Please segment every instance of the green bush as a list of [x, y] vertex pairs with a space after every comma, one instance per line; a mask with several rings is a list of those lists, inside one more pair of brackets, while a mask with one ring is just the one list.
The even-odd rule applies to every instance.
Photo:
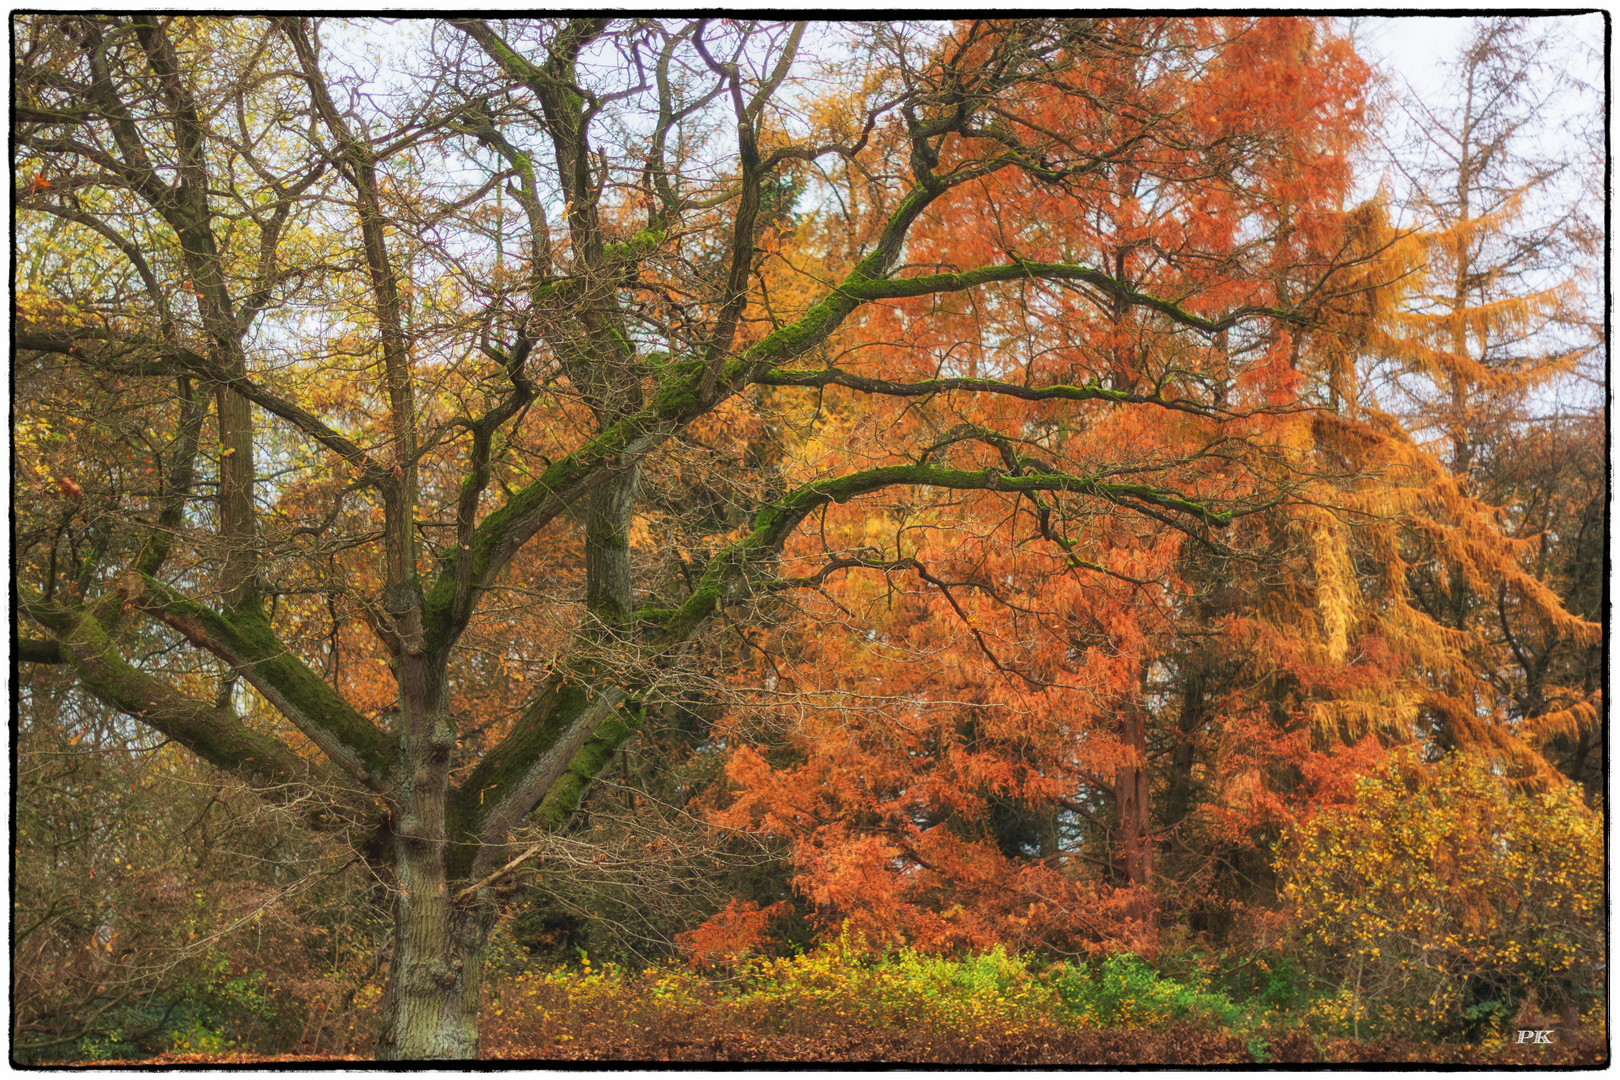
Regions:
[[1268, 954], [1264, 956], [1221, 957], [1218, 972], [1207, 977], [1210, 988], [1244, 1004], [1255, 1012], [1278, 1017], [1300, 1017], [1307, 1013], [1319, 995], [1317, 981], [1297, 958], [1291, 955]]
[[1255, 1015], [1252, 1003], [1247, 1007], [1196, 980], [1185, 983], [1164, 978], [1157, 970], [1131, 954], [1113, 954], [1094, 966], [1078, 965], [1066, 968], [1053, 981], [1067, 1014], [1075, 1021], [1103, 1028], [1135, 1030], [1160, 1027], [1172, 1022], [1198, 1019], [1243, 1037], [1258, 1060], [1265, 1061], [1264, 1023]]

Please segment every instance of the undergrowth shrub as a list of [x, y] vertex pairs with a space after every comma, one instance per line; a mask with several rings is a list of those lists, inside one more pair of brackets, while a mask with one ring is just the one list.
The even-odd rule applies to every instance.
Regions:
[[815, 952], [798, 957], [759, 961], [741, 973], [749, 986], [735, 998], [738, 1006], [788, 1027], [830, 1010], [837, 1016], [852, 1016], [874, 1025], [921, 1026], [944, 1033], [968, 1036], [991, 1026], [1002, 1031], [1019, 1031], [1050, 1019], [1057, 996], [1031, 973], [1025, 960], [998, 948], [989, 953], [958, 959], [931, 956], [903, 948], [886, 956], [873, 956], [862, 938], [846, 929], [840, 937]]
[[1428, 765], [1409, 755], [1395, 757], [1383, 771], [1360, 779], [1353, 805], [1325, 809], [1296, 832], [1287, 861], [1286, 895], [1295, 903], [1305, 958], [1337, 990], [1318, 1001], [1311, 1013], [1315, 1027], [1356, 1037], [1387, 1033], [1480, 1041], [1508, 1033], [1521, 1009], [1535, 1005], [1554, 1012], [1594, 1002], [1602, 989], [1604, 873], [1602, 815], [1586, 808], [1573, 784], [1537, 793], [1522, 790], [1479, 758], [1458, 754]]
[[1078, 964], [1062, 968], [1051, 978], [1070, 1021], [1101, 1028], [1133, 1030], [1157, 1028], [1178, 1020], [1200, 1020], [1242, 1037], [1257, 1060], [1265, 1061], [1264, 1021], [1250, 1005], [1239, 1005], [1224, 993], [1206, 986], [1195, 976], [1187, 983], [1164, 978], [1157, 970], [1131, 954], [1115, 954], [1094, 965]]
[[673, 963], [632, 974], [610, 964], [598, 968], [583, 953], [579, 965], [496, 980], [485, 1016], [487, 1046], [563, 1046], [589, 1032], [623, 1024], [646, 1031], [679, 1031], [692, 1027], [695, 1019], [771, 1036], [810, 1038], [831, 1031], [901, 1031], [927, 1034], [941, 1045], [972, 1046], [989, 1040], [1082, 1030], [1162, 1031], [1173, 1024], [1226, 1032], [1243, 1039], [1251, 1054], [1263, 1062], [1273, 1016], [1240, 1003], [1190, 976], [1188, 982], [1167, 978], [1135, 956], [1118, 955], [1093, 963], [1055, 964], [1037, 969], [1030, 959], [1001, 950], [963, 957], [941, 957], [903, 948], [880, 954], [848, 928], [838, 938], [807, 954], [782, 958], [741, 957], [705, 972]]

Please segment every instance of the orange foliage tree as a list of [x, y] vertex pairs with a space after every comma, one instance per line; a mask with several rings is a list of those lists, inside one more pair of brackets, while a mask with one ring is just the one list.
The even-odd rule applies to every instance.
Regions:
[[[739, 740], [766, 715], [788, 713], [786, 745], [774, 756], [739, 750], [730, 769], [739, 793], [722, 818], [794, 837], [800, 891], [824, 915], [942, 949], [1000, 941], [1075, 949], [1102, 943], [1152, 949], [1156, 914], [1154, 854], [1173, 839], [1155, 820], [1155, 786], [1170, 797], [1151, 761], [1169, 752], [1189, 784], [1192, 743], [1212, 721], [1222, 734], [1222, 796], [1239, 833], [1268, 809], [1252, 773], [1319, 749], [1268, 727], [1253, 701], [1172, 703], [1220, 605], [1199, 554], [1230, 570], [1260, 556], [1269, 532], [1247, 522], [1324, 467], [1300, 458], [1303, 319], [1223, 326], [1188, 335], [1179, 313], [1296, 305], [1308, 296], [1319, 314], [1352, 305], [1363, 285], [1345, 272], [1343, 199], [1360, 130], [1359, 94], [1367, 71], [1344, 42], [1311, 20], [1140, 20], [1111, 23], [1128, 48], [1023, 96], [984, 137], [1039, 131], [1051, 154], [1107, 156], [1109, 167], [1061, 187], [1017, 174], [999, 175], [918, 223], [907, 256], [936, 273], [1003, 255], [1031, 267], [1055, 259], [1082, 259], [1159, 296], [1176, 296], [1177, 309], [1137, 304], [1085, 281], [1054, 289], [1035, 273], [995, 290], [891, 303], [851, 320], [827, 369], [775, 380], [826, 388], [813, 416], [789, 416], [801, 433], [797, 454], [808, 470], [954, 459], [990, 460], [1012, 474], [1104, 473], [1242, 507], [1241, 520], [1218, 539], [1177, 525], [1156, 507], [1123, 514], [1124, 499], [1089, 505], [1042, 493], [910, 492], [885, 503], [830, 507], [787, 553], [803, 563], [814, 635], [791, 622], [746, 679], [769, 690], [735, 718]], [[823, 256], [859, 224], [859, 187], [849, 177], [842, 213], [798, 241]], [[869, 152], [877, 163], [907, 151], [878, 141]]]
[[[1123, 146], [1108, 172], [1059, 191], [1018, 178], [985, 182], [980, 204], [921, 223], [908, 252], [919, 264], [950, 267], [999, 251], [1016, 258], [1081, 257], [1186, 305], [1313, 304], [1309, 326], [1282, 321], [1192, 338], [1140, 306], [1031, 280], [948, 304], [937, 298], [871, 310], [846, 330], [839, 373], [801, 378], [826, 387], [798, 451], [810, 466], [902, 460], [894, 434], [914, 431], [930, 456], [976, 449], [1025, 470], [1109, 468], [1247, 502], [1246, 511], [1214, 541], [1148, 519], [1042, 497], [909, 493], [881, 509], [829, 510], [789, 553], [805, 560], [814, 635], [790, 624], [746, 679], [770, 691], [736, 716], [734, 737], [763, 744], [733, 755], [734, 798], [721, 819], [793, 838], [799, 892], [818, 915], [941, 949], [992, 944], [1153, 949], [1159, 906], [1171, 906], [1194, 930], [1227, 927], [1237, 900], [1276, 900], [1271, 847], [1303, 810], [1350, 797], [1353, 777], [1395, 743], [1470, 747], [1495, 756], [1530, 784], [1557, 783], [1538, 745], [1550, 735], [1576, 736], [1592, 700], [1534, 724], [1519, 723], [1499, 675], [1513, 666], [1480, 619], [1462, 626], [1434, 612], [1423, 578], [1433, 559], [1454, 566], [1551, 639], [1595, 649], [1598, 629], [1529, 567], [1523, 527], [1458, 482], [1417, 425], [1382, 410], [1368, 374], [1393, 361], [1402, 379], [1431, 376], [1450, 353], [1421, 339], [1435, 327], [1422, 291], [1454, 265], [1424, 254], [1458, 249], [1454, 234], [1406, 236], [1389, 225], [1381, 202], [1347, 206], [1350, 162], [1364, 132], [1357, 102], [1367, 71], [1341, 39], [1309, 20], [1123, 21], [1139, 63], [1111, 62], [1071, 87], [1043, 87], [1005, 115], [1071, 147]], [[1113, 404], [1047, 406], [1039, 389], [1060, 382], [1108, 387]], [[1568, 291], [1448, 316], [1500, 328]], [[983, 379], [1023, 383], [1029, 405], [976, 393]], [[802, 243], [825, 250], [852, 227], [848, 213]], [[1158, 398], [1156, 407], [1119, 409], [1134, 393]], [[1477, 365], [1454, 341], [1456, 371]], [[915, 397], [883, 401], [909, 379]]]

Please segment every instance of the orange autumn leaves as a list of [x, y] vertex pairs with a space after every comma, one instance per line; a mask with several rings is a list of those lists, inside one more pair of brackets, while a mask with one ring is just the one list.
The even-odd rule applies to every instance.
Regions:
[[[809, 624], [774, 635], [770, 657], [739, 680], [766, 688], [733, 717], [732, 798], [719, 820], [789, 839], [800, 899], [831, 926], [841, 919], [931, 948], [1153, 946], [1113, 858], [1121, 837], [1111, 823], [1121, 767], [1146, 767], [1150, 748], [1119, 725], [1124, 711], [1153, 707], [1188, 626], [1191, 597], [1209, 583], [1183, 577], [1188, 533], [1111, 501], [1044, 494], [1034, 499], [922, 489], [830, 507], [788, 547], [785, 575], [812, 574], [829, 558], [864, 560], [791, 599]], [[1049, 166], [1097, 159], [1061, 184], [1040, 184], [1016, 169], [992, 174], [927, 217], [907, 244], [917, 272], [964, 269], [1021, 258], [1095, 264], [1195, 313], [1289, 304], [1289, 276], [1303, 289], [1322, 276], [1347, 176], [1364, 68], [1344, 44], [1304, 21], [1118, 21], [1108, 30], [1140, 48], [1141, 63], [1109, 59], [1035, 92], [1004, 123], [1045, 143]], [[1217, 404], [1214, 417], [1163, 405], [1039, 403], [990, 394], [941, 394], [903, 399], [826, 392], [812, 416], [787, 416], [804, 476], [905, 461], [893, 447], [928, 447], [927, 460], [959, 468], [1018, 467], [1146, 483], [1221, 507], [1274, 493], [1275, 471], [1299, 440], [1297, 418], [1253, 410], [1299, 401], [1296, 336], [1275, 326], [1237, 341], [1190, 333], [1102, 292], [1030, 282], [873, 306], [850, 321], [834, 355], [842, 369], [889, 380], [975, 377], [1034, 387], [1096, 383], [1128, 394]], [[1282, 811], [1256, 775], [1281, 760], [1298, 764], [1318, 753], [1307, 734], [1284, 735], [1248, 701], [1217, 702], [1227, 790], [1212, 802], [1206, 828], [1238, 837]], [[774, 749], [747, 745], [758, 730], [786, 732]], [[986, 152], [967, 137], [957, 147], [964, 163]], [[1269, 153], [1244, 155], [1244, 140], [1263, 138]], [[820, 221], [829, 249], [842, 222]], [[803, 229], [797, 241], [814, 254], [818, 238]]]

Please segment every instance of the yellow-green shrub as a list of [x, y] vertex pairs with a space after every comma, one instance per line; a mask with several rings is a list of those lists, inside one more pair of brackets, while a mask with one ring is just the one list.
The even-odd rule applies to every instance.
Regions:
[[1572, 784], [1535, 794], [1519, 790], [1479, 758], [1457, 754], [1431, 766], [1409, 755], [1397, 755], [1383, 771], [1358, 782], [1354, 805], [1325, 809], [1297, 831], [1288, 854], [1286, 895], [1294, 902], [1308, 956], [1347, 992], [1323, 1001], [1319, 1017], [1360, 1035], [1375, 1029], [1477, 1038], [1507, 1023], [1529, 994], [1549, 1009], [1594, 992], [1602, 949], [1603, 846], [1601, 816], [1584, 806]]
[[846, 928], [838, 939], [805, 956], [755, 962], [745, 973], [751, 987], [736, 999], [741, 1008], [759, 1007], [785, 1019], [794, 1012], [826, 1010], [880, 1025], [920, 1026], [963, 1034], [989, 1029], [1004, 1031], [1023, 1030], [1051, 1015], [1058, 996], [1027, 969], [1026, 961], [1001, 949], [957, 960], [927, 955], [904, 947], [885, 957], [872, 952], [861, 937]]

